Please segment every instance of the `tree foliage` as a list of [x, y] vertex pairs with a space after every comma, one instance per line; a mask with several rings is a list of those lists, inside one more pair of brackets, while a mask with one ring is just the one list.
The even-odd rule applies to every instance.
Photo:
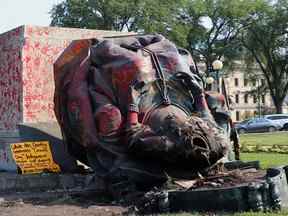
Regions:
[[166, 0], [91, 0], [67, 0], [54, 6], [51, 11], [51, 16], [52, 20], [51, 25], [53, 26], [72, 27], [96, 29], [126, 31], [160, 32], [165, 34], [170, 24], [174, 18], [173, 16], [182, 3], [182, 1]]
[[288, 13], [288, 0], [176, 0], [66, 0], [54, 6], [51, 11], [52, 26], [72, 27], [96, 29], [126, 31], [135, 31], [143, 33], [151, 33], [156, 32], [164, 35], [173, 41], [179, 46], [183, 47], [189, 50], [197, 61], [203, 61], [206, 65], [206, 72], [210, 68], [213, 61], [217, 59], [225, 60], [224, 65], [232, 64], [236, 58], [238, 60], [244, 56], [247, 64], [255, 66], [255, 61], [262, 72], [267, 82], [273, 101], [278, 112], [281, 112], [283, 101], [288, 91], [287, 58], [287, 45]]
[[[180, 0], [176, 1], [172, 0], [65, 0], [61, 4], [55, 5], [51, 11], [52, 22], [51, 26], [73, 27], [124, 31], [122, 30], [137, 31], [147, 33], [155, 32], [163, 34], [168, 37], [180, 46], [187, 48], [196, 56], [204, 58], [207, 65], [210, 65], [213, 60], [226, 56], [233, 57], [239, 55], [235, 50], [238, 44], [233, 43], [235, 38], [246, 23], [248, 14], [256, 8], [260, 0]], [[210, 23], [204, 22], [209, 19]]]
[[[288, 0], [278, 0], [273, 3], [267, 2], [266, 6], [260, 10], [254, 15], [255, 20], [251, 25], [247, 26], [241, 34], [241, 41], [248, 51], [246, 57], [246, 62], [253, 67], [255, 67], [255, 63], [260, 69], [266, 80], [273, 101], [276, 108], [277, 113], [282, 113], [282, 108], [284, 100], [288, 92]], [[252, 58], [255, 61], [251, 61]]]
[[187, 48], [192, 52], [194, 56], [204, 61], [207, 67], [211, 66], [212, 62], [217, 59], [225, 59], [228, 63], [233, 59], [238, 58], [241, 53], [241, 46], [236, 40], [241, 30], [251, 22], [251, 16], [257, 9], [262, 2], [258, 0], [245, 0], [241, 1], [237, 0], [191, 0], [187, 2], [187, 6], [185, 9], [184, 15], [181, 21], [190, 26], [186, 39], [187, 43]]

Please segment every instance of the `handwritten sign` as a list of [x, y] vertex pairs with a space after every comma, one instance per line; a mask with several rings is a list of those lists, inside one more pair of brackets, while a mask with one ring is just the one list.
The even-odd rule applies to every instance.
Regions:
[[54, 162], [52, 156], [50, 148], [49, 143], [48, 141], [39, 141], [35, 142], [27, 142], [11, 144], [11, 148], [13, 157], [16, 163], [20, 168], [22, 172], [22, 174], [39, 173], [47, 171], [48, 172], [60, 172], [60, 168], [59, 165]]

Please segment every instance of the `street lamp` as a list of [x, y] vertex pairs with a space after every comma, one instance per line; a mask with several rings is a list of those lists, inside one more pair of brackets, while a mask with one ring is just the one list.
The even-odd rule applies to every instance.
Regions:
[[211, 90], [211, 86], [214, 81], [214, 78], [211, 76], [207, 77], [205, 80], [206, 85], [207, 83], [206, 87], [206, 90]]
[[223, 68], [223, 64], [222, 61], [219, 60], [215, 60], [215, 62], [214, 60], [212, 64], [213, 70], [218, 70], [218, 71], [222, 69]]
[[214, 72], [215, 70], [216, 74], [216, 79], [217, 87], [217, 91], [220, 92], [220, 88], [219, 85], [220, 87], [219, 76], [219, 71], [223, 68], [223, 64], [222, 61], [218, 60], [214, 60], [216, 61], [213, 61], [212, 66]]
[[214, 82], [214, 78], [212, 77], [207, 77], [206, 79], [206, 83], [210, 85], [211, 84]]

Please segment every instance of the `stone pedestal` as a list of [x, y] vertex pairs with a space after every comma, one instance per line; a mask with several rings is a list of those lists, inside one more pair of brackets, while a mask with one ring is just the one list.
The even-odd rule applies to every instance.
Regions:
[[[53, 102], [54, 88], [53, 65], [55, 61], [62, 52], [73, 40], [108, 37], [114, 36], [127, 35], [127, 33], [122, 33], [118, 32], [67, 28], [28, 26], [22, 26], [0, 35], [0, 113], [0, 170], [15, 170], [15, 165], [11, 159], [10, 147], [10, 143], [21, 141], [48, 140], [51, 142], [51, 148], [62, 145], [61, 140], [61, 136], [55, 136], [55, 131], [53, 132], [49, 129], [48, 125], [55, 125], [58, 130], [56, 120], [54, 113], [54, 104]], [[58, 155], [63, 155], [63, 160], [67, 153], [61, 154], [61, 149], [66, 149], [62, 146], [61, 148], [56, 147]], [[21, 125], [19, 130], [18, 125]]]

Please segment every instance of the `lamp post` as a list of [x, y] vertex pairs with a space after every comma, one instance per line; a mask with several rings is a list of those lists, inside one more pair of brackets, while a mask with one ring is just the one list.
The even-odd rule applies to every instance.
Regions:
[[258, 116], [260, 119], [261, 115], [261, 111], [262, 113], [261, 106], [261, 101], [260, 90], [260, 86], [261, 86], [259, 78], [256, 79], [257, 87], [257, 94], [258, 108]]
[[207, 85], [208, 83], [207, 90], [212, 90], [210, 89], [213, 82], [214, 82], [214, 78], [210, 76], [208, 77], [207, 77], [205, 81], [206, 83]]
[[212, 66], [214, 72], [215, 70], [216, 74], [216, 80], [217, 88], [217, 92], [220, 92], [220, 88], [219, 75], [219, 71], [223, 68], [223, 64], [222, 61], [218, 60], [214, 60], [216, 61], [213, 61]]

